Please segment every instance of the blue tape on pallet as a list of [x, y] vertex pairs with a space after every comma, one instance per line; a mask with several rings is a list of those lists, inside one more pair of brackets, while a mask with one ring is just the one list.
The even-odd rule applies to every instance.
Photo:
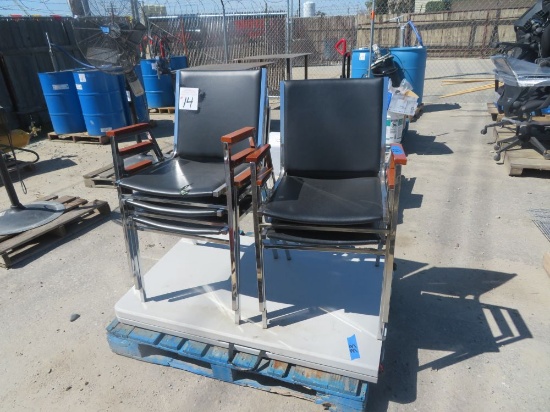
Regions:
[[354, 335], [351, 336], [347, 338], [348, 346], [351, 360], [359, 359], [360, 355], [356, 337], [355, 333]]

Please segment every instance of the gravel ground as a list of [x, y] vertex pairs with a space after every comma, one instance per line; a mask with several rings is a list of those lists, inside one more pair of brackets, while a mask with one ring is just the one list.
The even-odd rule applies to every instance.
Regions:
[[[396, 252], [397, 261], [383, 374], [370, 391], [368, 411], [392, 411], [547, 411], [550, 403], [550, 322], [548, 307], [550, 300], [550, 280], [542, 267], [542, 256], [550, 245], [531, 220], [529, 210], [550, 207], [548, 201], [550, 193], [549, 174], [531, 172], [520, 178], [509, 177], [503, 166], [492, 162], [491, 145], [478, 132], [490, 119], [483, 104], [427, 105], [425, 114], [412, 126], [404, 144], [410, 160], [404, 171]], [[113, 305], [132, 284], [127, 271], [121, 227], [115, 222], [118, 217], [115, 190], [84, 187], [82, 175], [110, 162], [110, 147], [39, 140], [29, 145], [42, 156], [34, 172], [23, 174], [29, 194], [20, 196], [24, 204], [49, 193], [107, 200], [113, 210], [111, 218], [58, 243], [42, 253], [7, 270], [0, 268], [0, 324], [0, 410], [39, 410], [114, 411], [125, 410], [206, 411], [319, 411], [324, 408], [305, 401], [220, 382], [174, 369], [148, 364], [112, 354], [107, 344], [105, 328], [114, 317]], [[156, 262], [177, 239], [148, 232], [142, 236], [142, 255], [146, 268]], [[171, 116], [158, 116], [157, 134], [166, 146], [171, 141]], [[9, 205], [6, 193], [0, 190], [0, 209]], [[75, 313], [80, 317], [70, 322]]]

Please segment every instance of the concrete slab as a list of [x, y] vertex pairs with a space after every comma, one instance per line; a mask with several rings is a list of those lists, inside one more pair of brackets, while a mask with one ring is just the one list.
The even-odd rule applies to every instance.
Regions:
[[[460, 103], [426, 111], [403, 141], [410, 163], [405, 167], [396, 250], [397, 263], [383, 373], [370, 389], [368, 411], [490, 411], [547, 410], [550, 403], [550, 320], [548, 316], [550, 282], [541, 260], [549, 248], [547, 239], [532, 222], [529, 210], [548, 208], [549, 175], [532, 172], [514, 178], [492, 160], [492, 146], [478, 131], [490, 121], [485, 102], [478, 104]], [[111, 352], [105, 339], [105, 328], [115, 316], [114, 305], [131, 287], [120, 225], [116, 224], [118, 203], [113, 189], [84, 187], [82, 175], [110, 161], [110, 147], [33, 140], [29, 148], [38, 151], [41, 157], [34, 173], [23, 173], [28, 192], [25, 196], [17, 182], [15, 187], [24, 203], [54, 192], [110, 201], [113, 219], [65, 240], [33, 260], [21, 263], [11, 270], [0, 269], [0, 323], [0, 410], [114, 410], [259, 411], [322, 411], [322, 407], [303, 400], [261, 392], [118, 356]], [[143, 263], [148, 271], [179, 239], [146, 232], [141, 239]], [[166, 115], [158, 132], [169, 141], [171, 117]], [[0, 189], [0, 209], [9, 205], [6, 193]], [[71, 314], [81, 315], [71, 323]]]

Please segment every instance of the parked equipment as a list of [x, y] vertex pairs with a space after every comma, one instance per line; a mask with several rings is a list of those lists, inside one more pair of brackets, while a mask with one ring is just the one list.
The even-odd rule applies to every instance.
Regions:
[[[533, 116], [547, 112], [550, 103], [550, 1], [544, 0], [540, 0], [514, 23], [516, 34], [516, 43], [507, 42], [498, 44], [499, 54], [491, 58], [495, 66], [495, 89], [499, 96], [496, 104], [500, 112], [505, 114], [505, 118], [498, 122], [485, 126], [481, 133], [486, 134], [488, 128], [506, 125], [516, 126], [516, 136], [496, 142], [494, 159], [499, 162], [502, 153], [518, 146], [522, 147], [531, 146], [542, 155], [544, 159], [550, 160], [550, 152], [542, 142], [550, 140], [550, 124], [544, 121], [534, 120]], [[503, 82], [503, 86], [499, 88], [499, 79]]]
[[486, 135], [488, 127], [514, 126], [516, 130], [515, 136], [496, 142], [494, 160], [499, 161], [502, 153], [518, 146], [523, 147], [530, 145], [546, 160], [550, 160], [550, 152], [542, 142], [550, 142], [550, 122], [532, 119], [536, 115], [541, 115], [541, 111], [550, 106], [550, 68], [541, 67], [535, 63], [531, 63], [506, 56], [493, 56], [492, 60], [497, 68], [496, 76], [504, 81], [505, 87], [501, 90], [502, 94], [497, 102], [504, 112], [506, 117], [499, 121], [485, 126], [481, 133]]
[[[8, 235], [20, 233], [46, 224], [61, 216], [65, 209], [64, 205], [57, 202], [47, 201], [39, 201], [24, 205], [19, 200], [8, 171], [4, 157], [4, 153], [0, 151], [0, 176], [10, 200], [11, 205], [10, 209], [0, 212], [0, 235]], [[0, 135], [6, 135], [10, 136], [10, 132], [7, 126], [7, 120], [4, 108], [0, 107]]]

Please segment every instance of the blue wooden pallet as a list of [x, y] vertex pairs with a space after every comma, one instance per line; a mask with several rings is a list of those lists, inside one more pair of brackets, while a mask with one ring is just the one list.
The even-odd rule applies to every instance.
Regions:
[[173, 367], [204, 376], [218, 379], [230, 383], [293, 396], [315, 402], [332, 411], [365, 411], [368, 391], [368, 383], [355, 379], [266, 358], [220, 347], [124, 324], [115, 319], [107, 328], [107, 336], [110, 347], [117, 354], [156, 364]]

